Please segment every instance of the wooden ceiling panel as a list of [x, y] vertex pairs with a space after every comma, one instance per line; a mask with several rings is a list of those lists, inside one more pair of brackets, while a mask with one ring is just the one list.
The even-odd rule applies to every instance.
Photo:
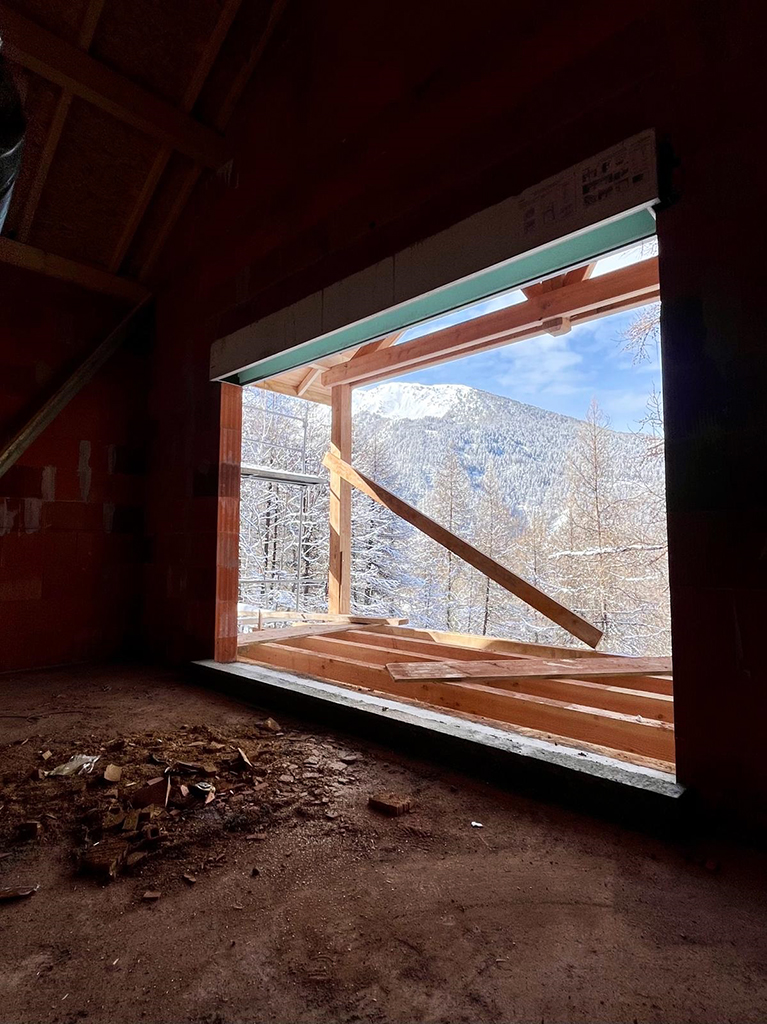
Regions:
[[127, 219], [159, 150], [155, 141], [76, 97], [71, 104], [61, 138], [42, 193], [29, 240], [30, 244], [66, 257], [107, 267]]
[[72, 44], [77, 44], [81, 29], [90, 0], [20, 0], [7, 0], [7, 5]]
[[42, 156], [61, 92], [60, 88], [35, 75], [15, 65], [13, 71], [27, 120], [27, 125], [21, 169], [14, 190], [10, 207], [2, 233], [15, 239], [19, 228], [28, 194], [38, 165]]
[[221, 0], [125, 0], [108, 0], [104, 7], [90, 50], [91, 55], [111, 68], [155, 94], [179, 106], [221, 13]]

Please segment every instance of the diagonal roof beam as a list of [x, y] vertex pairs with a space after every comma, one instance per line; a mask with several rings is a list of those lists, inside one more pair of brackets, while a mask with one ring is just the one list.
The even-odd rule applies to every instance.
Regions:
[[[59, 97], [40, 158], [22, 211], [17, 237], [20, 242], [26, 242], [30, 235], [32, 224], [47, 176], [58, 146], [72, 98], [72, 92], [64, 88]], [[105, 0], [89, 0], [78, 36], [78, 45], [86, 52], [90, 47]]]
[[360, 385], [503, 345], [545, 332], [563, 320], [579, 321], [608, 306], [614, 311], [658, 300], [658, 261], [653, 258], [593, 279], [570, 284], [498, 311], [338, 365], [327, 370], [321, 378], [323, 387], [333, 387], [341, 384]]
[[26, 18], [5, 4], [0, 2], [0, 23], [3, 27], [3, 49], [7, 57], [139, 130], [156, 138], [164, 144], [178, 150], [196, 162], [217, 170], [231, 157], [226, 143], [220, 135], [91, 57], [81, 49], [71, 44]]
[[[248, 60], [239, 71], [216, 116], [216, 128], [223, 131], [226, 127], [241, 94], [262, 58], [269, 42], [287, 6], [288, 0], [274, 0], [264, 29]], [[157, 232], [152, 246], [139, 275], [140, 280], [145, 281], [150, 275], [177, 221], [181, 215], [198, 181], [201, 172], [199, 167], [191, 167], [179, 188], [176, 198], [162, 225]]]
[[[197, 100], [209, 73], [241, 4], [241, 0], [224, 0], [223, 6], [214, 30], [210, 37], [182, 99], [181, 110], [187, 114], [191, 112]], [[163, 146], [158, 153], [127, 221], [110, 260], [109, 269], [114, 272], [118, 271], [153, 196], [173, 151], [169, 146]]]

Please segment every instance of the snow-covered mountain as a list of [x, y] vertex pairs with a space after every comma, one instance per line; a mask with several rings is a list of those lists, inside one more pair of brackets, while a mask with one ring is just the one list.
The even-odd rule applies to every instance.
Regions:
[[374, 414], [391, 419], [407, 419], [442, 418], [447, 414], [462, 407], [463, 403], [468, 402], [475, 390], [465, 385], [426, 385], [396, 382], [387, 382], [374, 387], [354, 392], [354, 413]]
[[[537, 506], [553, 523], [564, 509], [568, 488], [568, 470], [582, 421], [460, 384], [430, 385], [389, 382], [353, 394], [355, 461], [374, 445], [376, 452], [376, 473], [378, 480], [414, 504], [420, 505], [431, 490], [448, 454], [455, 452], [473, 488], [481, 488], [484, 475], [493, 467], [509, 505], [522, 513]], [[641, 482], [656, 485], [663, 468], [638, 458], [645, 440], [633, 434], [609, 431], [617, 468], [627, 491]]]

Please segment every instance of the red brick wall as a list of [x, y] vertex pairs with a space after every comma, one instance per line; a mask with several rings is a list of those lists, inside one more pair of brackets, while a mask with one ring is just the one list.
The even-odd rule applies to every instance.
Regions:
[[[143, 392], [148, 355], [144, 349], [119, 352], [0, 480], [0, 671], [78, 661], [114, 654], [135, 644], [143, 557], [143, 495], [146, 463], [146, 421]], [[126, 308], [112, 300], [27, 272], [4, 266], [0, 345], [0, 435], [8, 436], [123, 316]]]

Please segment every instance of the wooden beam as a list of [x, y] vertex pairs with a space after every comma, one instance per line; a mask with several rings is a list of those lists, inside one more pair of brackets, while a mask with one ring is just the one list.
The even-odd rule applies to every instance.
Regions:
[[577, 315], [587, 313], [607, 304], [614, 306], [622, 301], [635, 304], [645, 298], [649, 301], [658, 293], [658, 260], [653, 258], [593, 279], [574, 283], [479, 318], [461, 323], [382, 351], [331, 368], [322, 375], [322, 384], [327, 387], [349, 384], [369, 383], [419, 368], [493, 348], [540, 334], [546, 321], [568, 318], [574, 321]]
[[[500, 658], [498, 652], [476, 650], [454, 645], [446, 645], [430, 639], [396, 635], [391, 632], [377, 631], [364, 634], [357, 634], [353, 631], [344, 635], [344, 639], [361, 640], [366, 643], [381, 646], [397, 652], [403, 657], [389, 659], [393, 661], [398, 660], [407, 661], [409, 652], [428, 654], [443, 662], [447, 659], [461, 661], [466, 660], [470, 661], [483, 660], [496, 661]], [[508, 654], [504, 657], [512, 662], [530, 656], [514, 654]]]
[[474, 683], [448, 683], [394, 680], [378, 665], [360, 660], [323, 654], [288, 645], [264, 644], [256, 648], [252, 660], [289, 671], [298, 672], [356, 687], [363, 687], [470, 715], [551, 733], [562, 738], [599, 745], [669, 762], [674, 760], [674, 730], [669, 723], [567, 702], [497, 689]]
[[204, 166], [217, 169], [229, 160], [230, 155], [227, 144], [219, 134], [191, 118], [176, 108], [95, 60], [76, 46], [69, 43], [28, 19], [4, 3], [0, 3], [0, 22], [3, 26], [4, 53], [10, 59], [139, 130], [156, 138], [165, 145], [178, 150]]
[[0, 261], [25, 269], [63, 280], [135, 303], [140, 302], [150, 294], [145, 286], [131, 279], [117, 276], [99, 268], [50, 253], [32, 246], [0, 236]]
[[[57, 148], [72, 98], [72, 92], [64, 88], [59, 97], [40, 158], [25, 201], [16, 238], [22, 242], [26, 242], [29, 236], [32, 224], [47, 176]], [[90, 47], [105, 0], [90, 0], [78, 35], [78, 46], [85, 52]]]
[[403, 519], [557, 624], [592, 647], [596, 647], [603, 633], [594, 626], [494, 560], [443, 527], [355, 469], [332, 451], [324, 457], [323, 464], [336, 477], [347, 482]]
[[[248, 60], [239, 71], [218, 111], [214, 127], [222, 132], [227, 126], [239, 97], [256, 69], [287, 5], [287, 0], [274, 0], [264, 29]], [[139, 274], [140, 280], [145, 281], [150, 276], [169, 237], [196, 185], [201, 173], [200, 167], [190, 168], [176, 194], [175, 200], [162, 225], [156, 233], [154, 242]]]
[[524, 642], [491, 636], [451, 632], [407, 626], [381, 626], [377, 632], [388, 635], [434, 641], [440, 645], [460, 646], [473, 651], [490, 652], [496, 656], [511, 655], [517, 657], [521, 655], [555, 658], [560, 657], [577, 658], [607, 658], [612, 656], [597, 651], [568, 647]]
[[308, 371], [296, 387], [296, 395], [301, 398], [313, 383], [314, 384], [323, 372], [323, 368], [320, 366], [312, 366]]
[[[337, 467], [330, 468], [329, 511], [330, 533], [328, 595], [328, 611], [333, 614], [348, 614], [350, 610], [351, 584], [351, 486]], [[352, 395], [351, 388], [343, 386], [333, 389], [331, 407], [331, 454], [342, 466], [347, 464], [351, 457], [352, 447]]]
[[53, 396], [46, 401], [0, 453], [0, 477], [15, 463], [71, 400], [93, 377], [112, 355], [140, 325], [142, 316], [147, 310], [151, 299], [147, 298], [127, 315], [114, 331], [86, 358], [80, 366], [56, 392]]
[[370, 354], [376, 352], [392, 347], [404, 332], [400, 331], [362, 345], [353, 353], [349, 362], [353, 361]]
[[390, 673], [393, 678], [402, 679], [455, 680], [476, 679], [522, 680], [530, 678], [549, 679], [561, 676], [567, 677], [576, 675], [580, 680], [671, 674], [671, 658], [648, 658], [612, 657], [602, 659], [553, 660], [535, 659], [514, 662], [481, 660], [475, 662], [465, 661], [457, 664], [447, 661], [425, 665], [418, 663], [395, 663], [390, 666]]
[[240, 614], [238, 617], [240, 622], [259, 621], [290, 621], [313, 622], [329, 622], [348, 623], [354, 625], [398, 625], [407, 623], [407, 618], [330, 614], [325, 612], [273, 611], [266, 609], [260, 609], [255, 612]]
[[[396, 650], [383, 648], [375, 644], [368, 644], [358, 640], [346, 641], [345, 634], [337, 636], [308, 636], [291, 642], [291, 646], [295, 646], [304, 649], [321, 652], [332, 656], [353, 658], [367, 663], [385, 666], [391, 662], [392, 658], [399, 654]], [[432, 656], [428, 655], [411, 655], [425, 662], [429, 661]]]
[[285, 642], [316, 635], [340, 633], [347, 629], [357, 629], [373, 628], [352, 624], [345, 624], [336, 622], [310, 625], [303, 625], [274, 629], [267, 629], [244, 633], [238, 635], [238, 645], [246, 647], [266, 643], [272, 644]]
[[[237, 12], [241, 4], [241, 0], [225, 0], [214, 30], [209, 38], [182, 98], [181, 109], [185, 114], [191, 113]], [[111, 258], [109, 268], [116, 272], [120, 268], [133, 238], [145, 213], [173, 151], [170, 147], [163, 146], [158, 153], [125, 225]]]

